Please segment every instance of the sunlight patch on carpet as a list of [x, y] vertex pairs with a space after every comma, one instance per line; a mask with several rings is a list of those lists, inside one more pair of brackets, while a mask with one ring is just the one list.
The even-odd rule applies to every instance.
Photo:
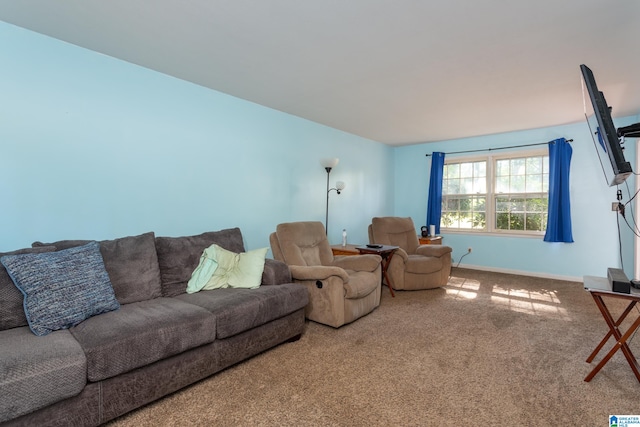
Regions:
[[498, 286], [494, 286], [492, 291], [491, 302], [497, 305], [509, 308], [510, 310], [522, 313], [555, 318], [565, 320], [571, 320], [566, 309], [562, 307], [560, 301], [554, 292], [536, 292], [527, 290], [513, 289], [505, 289]]
[[493, 304], [516, 312], [569, 321], [570, 317], [566, 309], [562, 307], [561, 301], [555, 291], [542, 289], [533, 291], [523, 288], [511, 288], [507, 286], [484, 282], [467, 278], [450, 277], [449, 282], [444, 288], [448, 296], [455, 299], [470, 300], [481, 298], [490, 300]]
[[451, 277], [447, 285], [444, 287], [447, 295], [454, 297], [454, 299], [473, 299], [477, 298], [480, 287], [480, 282], [475, 280], [468, 279], [462, 278]]
[[538, 292], [532, 291], [525, 289], [509, 289], [494, 285], [492, 291], [492, 293], [514, 298], [521, 298], [529, 300], [534, 300], [544, 302], [552, 303], [558, 305], [561, 303], [557, 296], [555, 292], [550, 291], [546, 292]]

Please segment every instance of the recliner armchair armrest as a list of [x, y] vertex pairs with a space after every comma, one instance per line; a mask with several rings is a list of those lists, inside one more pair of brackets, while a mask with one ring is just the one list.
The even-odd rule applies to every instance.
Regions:
[[334, 260], [333, 265], [344, 269], [347, 269], [357, 271], [366, 271], [371, 272], [376, 270], [380, 264], [382, 258], [378, 255], [372, 254], [364, 254], [362, 255], [342, 255], [334, 256]]
[[278, 285], [288, 283], [292, 281], [291, 273], [288, 265], [283, 262], [272, 259], [267, 258], [265, 261], [264, 270], [262, 276], [261, 285]]
[[452, 248], [447, 246], [439, 245], [420, 245], [416, 250], [416, 254], [426, 256], [436, 257], [440, 257], [448, 253], [452, 252]]
[[342, 268], [334, 266], [302, 266], [290, 265], [289, 267], [293, 279], [298, 280], [324, 280], [332, 276], [338, 276], [345, 282], [349, 282], [349, 277], [345, 270]]
[[407, 253], [404, 249], [400, 248], [397, 248], [394, 253], [394, 257], [398, 257], [398, 256], [402, 258], [403, 262], [405, 262], [407, 261], [409, 257]]

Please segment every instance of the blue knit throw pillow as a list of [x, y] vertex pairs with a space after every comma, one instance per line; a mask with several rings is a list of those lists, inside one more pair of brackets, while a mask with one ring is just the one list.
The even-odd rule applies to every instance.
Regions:
[[109, 277], [104, 265], [98, 242], [91, 242], [85, 245], [54, 252], [2, 256], [0, 259], [17, 288], [21, 291], [24, 297], [23, 305], [30, 329], [35, 335], [43, 336], [60, 329], [67, 329], [94, 315], [119, 309]]

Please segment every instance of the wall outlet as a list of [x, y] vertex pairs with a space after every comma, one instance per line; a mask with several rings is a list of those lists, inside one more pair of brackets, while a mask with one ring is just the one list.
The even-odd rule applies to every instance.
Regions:
[[619, 209], [619, 203], [617, 202], [612, 202], [612, 205], [611, 210], [614, 211], [618, 211]]
[[471, 253], [472, 251], [472, 247], [468, 247], [467, 251], [469, 252], [467, 253]]

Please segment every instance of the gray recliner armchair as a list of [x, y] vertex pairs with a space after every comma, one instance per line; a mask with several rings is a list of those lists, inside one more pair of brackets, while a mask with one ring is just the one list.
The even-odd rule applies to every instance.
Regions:
[[308, 289], [310, 301], [306, 308], [306, 317], [310, 320], [337, 328], [353, 321], [369, 313], [379, 306], [381, 294], [381, 258], [377, 255], [334, 256], [328, 241], [323, 224], [319, 222], [292, 222], [278, 225], [275, 232], [270, 235], [270, 243], [274, 258], [288, 265], [294, 282], [300, 283]]
[[368, 229], [370, 243], [398, 246], [389, 264], [387, 271], [393, 290], [413, 290], [437, 288], [445, 285], [448, 281], [452, 266], [451, 254], [452, 250], [449, 246], [437, 245], [420, 245], [412, 218], [388, 217], [374, 217]]

